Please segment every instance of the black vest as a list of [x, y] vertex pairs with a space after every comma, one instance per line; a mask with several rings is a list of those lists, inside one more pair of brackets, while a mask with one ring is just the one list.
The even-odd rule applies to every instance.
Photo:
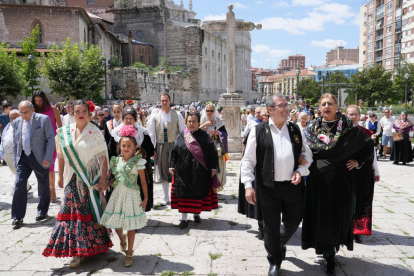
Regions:
[[[257, 161], [256, 168], [256, 178], [258, 185], [264, 185], [268, 187], [274, 187], [274, 156], [273, 141], [270, 128], [269, 126], [269, 122], [264, 122], [257, 126], [256, 127], [256, 141], [257, 145], [256, 150], [256, 157]], [[287, 127], [288, 127], [289, 134], [292, 146], [294, 157], [294, 172], [298, 167], [298, 161], [302, 151], [302, 137], [301, 132], [298, 126], [294, 123], [289, 122]]]

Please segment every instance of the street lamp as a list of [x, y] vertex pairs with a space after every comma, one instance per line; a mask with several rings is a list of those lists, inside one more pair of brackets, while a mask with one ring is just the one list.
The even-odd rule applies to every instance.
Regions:
[[30, 63], [30, 75], [31, 83], [32, 95], [34, 91], [33, 82], [33, 67], [34, 57], [31, 53], [28, 58]]
[[325, 94], [324, 93], [324, 82], [328, 80], [329, 80], [330, 73], [328, 72], [327, 71], [325, 75], [322, 75], [322, 71], [319, 71], [318, 74], [318, 79], [321, 80], [322, 80], [322, 90], [321, 95]]
[[105, 101], [107, 101], [107, 67], [106, 58], [103, 58], [102, 61], [102, 65], [104, 66], [105, 76]]
[[299, 94], [299, 83], [300, 69], [298, 68], [296, 69], [297, 83], [296, 92], [297, 96], [297, 100], [298, 100], [300, 99]]
[[407, 110], [407, 95], [408, 85], [408, 81], [410, 77], [410, 75], [411, 74], [407, 73], [404, 75], [405, 81], [406, 79], [405, 92], [405, 113]]

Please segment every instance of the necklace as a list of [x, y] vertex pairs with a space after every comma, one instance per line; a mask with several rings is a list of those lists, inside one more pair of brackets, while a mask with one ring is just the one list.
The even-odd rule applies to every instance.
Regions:
[[326, 123], [322, 121], [322, 125], [325, 127], [327, 135], [330, 136], [332, 134], [331, 131], [336, 124], [338, 120], [335, 120], [333, 125], [331, 125], [333, 126], [329, 128], [327, 124]]

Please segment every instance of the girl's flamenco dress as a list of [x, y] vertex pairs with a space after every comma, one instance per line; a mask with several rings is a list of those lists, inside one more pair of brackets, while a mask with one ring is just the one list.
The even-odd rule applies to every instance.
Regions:
[[147, 218], [144, 209], [140, 206], [141, 202], [141, 198], [139, 185], [137, 184], [138, 172], [140, 170], [145, 170], [146, 160], [141, 158], [141, 155], [137, 155], [124, 162], [122, 157], [112, 157], [110, 161], [110, 167], [115, 177], [115, 181], [112, 186], [115, 187], [104, 213], [102, 217], [102, 225], [112, 229], [122, 228], [127, 231], [139, 229], [145, 227], [147, 222]]

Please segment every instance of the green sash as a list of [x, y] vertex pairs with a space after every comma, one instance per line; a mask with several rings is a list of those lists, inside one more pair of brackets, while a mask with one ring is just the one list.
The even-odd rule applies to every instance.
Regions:
[[100, 181], [100, 175], [98, 174], [92, 179], [88, 178], [87, 170], [82, 163], [76, 151], [75, 151], [70, 133], [70, 125], [67, 125], [63, 127], [62, 126], [60, 134], [62, 142], [62, 147], [71, 165], [78, 177], [80, 177], [87, 186], [89, 190], [90, 201], [89, 202], [92, 213], [93, 218], [95, 223], [100, 223], [103, 212], [102, 208], [100, 204], [98, 193], [92, 187]]

